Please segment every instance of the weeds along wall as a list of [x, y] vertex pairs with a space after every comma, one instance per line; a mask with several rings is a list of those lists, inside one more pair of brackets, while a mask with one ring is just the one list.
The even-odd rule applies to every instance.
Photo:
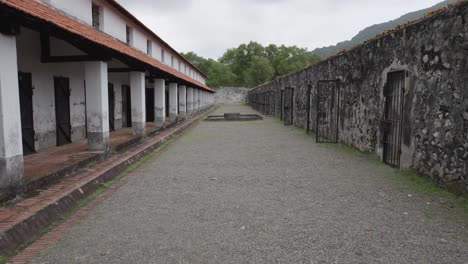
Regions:
[[[249, 104], [258, 108], [259, 100], [269, 100], [268, 112], [280, 117], [288, 110], [285, 88], [293, 88], [292, 103], [293, 124], [305, 129], [309, 115], [311, 131], [316, 130], [319, 81], [330, 80], [340, 80], [336, 85], [339, 95], [339, 105], [333, 105], [337, 108], [338, 142], [358, 149], [364, 152], [375, 153], [383, 159], [388, 158], [385, 142], [388, 138], [389, 112], [392, 119], [398, 120], [398, 135], [392, 135], [402, 149], [397, 149], [399, 167], [415, 169], [457, 192], [468, 193], [468, 22], [468, 3], [464, 2], [434, 15], [366, 43], [343, 54], [323, 61], [318, 64], [252, 89], [249, 93]], [[403, 73], [403, 81], [398, 84], [402, 91], [401, 100], [401, 109], [388, 112], [388, 102], [392, 99], [390, 90], [395, 82], [388, 79], [395, 72]], [[258, 99], [266, 92], [270, 92], [266, 99]], [[309, 88], [310, 90], [310, 115], [308, 113]]]

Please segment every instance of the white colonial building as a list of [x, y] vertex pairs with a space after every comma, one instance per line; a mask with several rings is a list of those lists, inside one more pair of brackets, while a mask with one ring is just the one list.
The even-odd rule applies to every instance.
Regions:
[[131, 126], [135, 135], [144, 136], [147, 121], [160, 127], [213, 105], [213, 90], [206, 86], [204, 74], [114, 0], [0, 0], [0, 197], [23, 185], [24, 157], [52, 148], [87, 139], [89, 150], [108, 151], [111, 131]]

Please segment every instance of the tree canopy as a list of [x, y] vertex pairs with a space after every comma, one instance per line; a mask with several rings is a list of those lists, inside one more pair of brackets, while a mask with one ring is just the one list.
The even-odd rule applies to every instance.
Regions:
[[269, 81], [279, 76], [294, 72], [320, 61], [320, 57], [304, 48], [300, 48], [296, 46], [277, 46], [272, 44], [265, 47], [256, 42], [251, 42], [247, 44], [242, 44], [236, 48], [228, 49], [218, 61], [204, 58], [192, 52], [182, 54], [203, 72], [208, 74], [207, 85], [212, 87], [223, 86], [241, 86], [252, 87]]

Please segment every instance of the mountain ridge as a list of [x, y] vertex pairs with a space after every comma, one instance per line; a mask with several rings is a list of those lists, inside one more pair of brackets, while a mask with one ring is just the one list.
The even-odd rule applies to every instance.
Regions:
[[434, 11], [450, 4], [458, 2], [460, 0], [445, 0], [431, 7], [424, 9], [408, 13], [399, 17], [399, 18], [382, 23], [372, 25], [360, 31], [350, 40], [343, 41], [333, 45], [325, 47], [317, 48], [311, 52], [325, 58], [331, 56], [343, 50], [347, 50], [366, 41], [367, 40], [372, 38], [379, 34], [403, 24], [424, 17], [429, 11]]

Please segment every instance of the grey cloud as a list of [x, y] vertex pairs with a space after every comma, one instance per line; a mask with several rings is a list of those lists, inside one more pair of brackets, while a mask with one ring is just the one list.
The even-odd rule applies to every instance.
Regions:
[[218, 58], [227, 49], [249, 41], [256, 41], [265, 45], [272, 43], [277, 44], [296, 45], [310, 49], [333, 44], [350, 38], [367, 26], [396, 18], [405, 13], [435, 5], [439, 0], [412, 1], [404, 0], [166, 0], [141, 0], [137, 1], [129, 0], [117, 0], [175, 48], [181, 52], [193, 51], [205, 57]]

